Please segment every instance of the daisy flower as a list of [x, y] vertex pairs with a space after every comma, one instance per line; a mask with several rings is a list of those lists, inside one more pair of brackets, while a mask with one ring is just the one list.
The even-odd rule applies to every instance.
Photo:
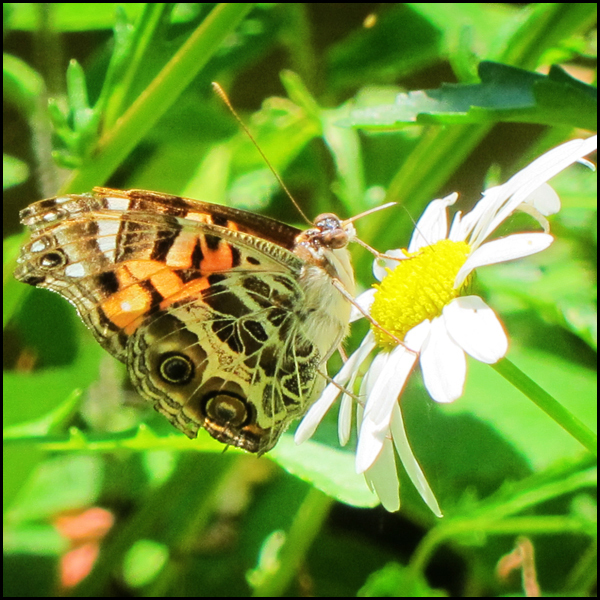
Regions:
[[[410, 374], [418, 359], [427, 391], [436, 402], [451, 402], [462, 396], [466, 375], [466, 354], [484, 363], [494, 364], [506, 355], [509, 340], [499, 319], [480, 297], [468, 294], [469, 282], [476, 268], [528, 256], [546, 249], [552, 242], [546, 218], [560, 209], [558, 196], [546, 182], [565, 168], [596, 149], [598, 139], [594, 136], [585, 140], [572, 140], [544, 154], [502, 185], [487, 189], [472, 210], [464, 215], [457, 211], [449, 228], [447, 209], [457, 200], [457, 193], [431, 202], [417, 223], [407, 250], [390, 250], [374, 262], [374, 275], [381, 282], [355, 300], [381, 326], [372, 328], [302, 421], [296, 433], [296, 444], [308, 439], [342, 390], [352, 390], [361, 364], [377, 351], [360, 385], [357, 407], [358, 443], [356, 453], [356, 471], [365, 475], [368, 484], [378, 495], [385, 508], [391, 511], [400, 509], [399, 485], [396, 467], [396, 452], [423, 499], [436, 515], [442, 516], [437, 501], [409, 445], [398, 400]], [[500, 239], [488, 240], [494, 231], [516, 210], [526, 211], [535, 217], [545, 231], [512, 234]], [[337, 433], [343, 446], [350, 437], [353, 396], [342, 394]]]

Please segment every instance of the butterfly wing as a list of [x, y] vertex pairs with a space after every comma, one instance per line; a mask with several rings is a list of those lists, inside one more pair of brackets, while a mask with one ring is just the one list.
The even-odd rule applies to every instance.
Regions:
[[195, 437], [200, 426], [220, 441], [262, 454], [273, 446], [290, 421], [305, 412], [322, 384], [316, 374], [322, 358], [307, 329], [302, 287], [298, 283], [304, 262], [288, 250], [299, 230], [249, 213], [152, 192], [97, 189], [94, 194], [65, 196], [36, 203], [23, 211], [22, 220], [32, 231], [31, 241], [24, 246], [15, 275], [21, 281], [55, 291], [70, 301], [103, 347], [126, 364], [136, 389], [188, 437]]

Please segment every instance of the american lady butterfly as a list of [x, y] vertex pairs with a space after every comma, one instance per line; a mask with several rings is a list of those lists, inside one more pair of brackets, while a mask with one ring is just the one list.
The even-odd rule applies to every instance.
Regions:
[[351, 305], [336, 286], [354, 295], [354, 276], [346, 243], [354, 237], [353, 225], [327, 213], [316, 218], [313, 228], [303, 231], [268, 218], [240, 210], [150, 191], [95, 188], [91, 194], [68, 195], [40, 201], [21, 211], [21, 220], [31, 231], [31, 239], [22, 249], [15, 275], [21, 282], [55, 291], [71, 302], [103, 348], [126, 365], [136, 390], [181, 431], [193, 439], [201, 426], [217, 440], [261, 455], [272, 448], [293, 419], [303, 416], [326, 382], [319, 372], [347, 334]]

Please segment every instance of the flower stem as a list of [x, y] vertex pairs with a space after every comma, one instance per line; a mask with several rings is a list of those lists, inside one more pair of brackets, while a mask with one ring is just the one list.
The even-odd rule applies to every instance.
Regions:
[[278, 568], [259, 585], [254, 588], [252, 597], [279, 597], [284, 594], [292, 581], [297, 575], [300, 567], [305, 559], [307, 553], [330, 513], [334, 500], [316, 488], [311, 488], [304, 499], [286, 536], [286, 540], [279, 554], [278, 561]]
[[511, 383], [531, 400], [549, 416], [577, 440], [595, 456], [597, 456], [597, 436], [579, 419], [507, 359], [505, 358], [495, 364], [491, 365], [496, 371]]

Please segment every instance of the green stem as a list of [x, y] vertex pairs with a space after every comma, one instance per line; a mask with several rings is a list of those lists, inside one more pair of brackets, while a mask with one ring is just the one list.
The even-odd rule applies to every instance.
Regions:
[[73, 177], [62, 190], [63, 193], [86, 190], [105, 181], [122, 162], [157, 121], [172, 105], [183, 91], [220, 47], [224, 39], [229, 35], [252, 8], [253, 3], [223, 3], [217, 5], [197, 29], [177, 52], [151, 83], [115, 124], [99, 141], [98, 148], [93, 160], [74, 173]]
[[279, 565], [277, 570], [260, 585], [256, 586], [253, 592], [253, 597], [269, 597], [282, 596], [286, 591], [290, 583], [295, 576], [314, 540], [321, 530], [324, 522], [328, 516], [334, 500], [316, 488], [311, 488], [300, 507], [292, 525], [286, 535], [286, 539], [279, 555]]
[[466, 536], [466, 539], [483, 538], [487, 535], [558, 534], [567, 532], [586, 535], [593, 539], [595, 531], [595, 523], [577, 516], [514, 515], [530, 510], [543, 503], [587, 489], [597, 488], [597, 473], [594, 467], [565, 476], [559, 472], [554, 480], [542, 485], [533, 477], [528, 488], [517, 490], [508, 498], [501, 494], [500, 497], [493, 497], [477, 507], [471, 507], [462, 515], [449, 516], [447, 519], [439, 521], [437, 525], [426, 534], [411, 557], [410, 568], [416, 573], [424, 574], [427, 567], [438, 547], [450, 540]]
[[580, 420], [506, 358], [491, 366], [501, 375], [530, 399], [550, 417], [577, 440], [595, 456], [597, 456], [597, 436]]

